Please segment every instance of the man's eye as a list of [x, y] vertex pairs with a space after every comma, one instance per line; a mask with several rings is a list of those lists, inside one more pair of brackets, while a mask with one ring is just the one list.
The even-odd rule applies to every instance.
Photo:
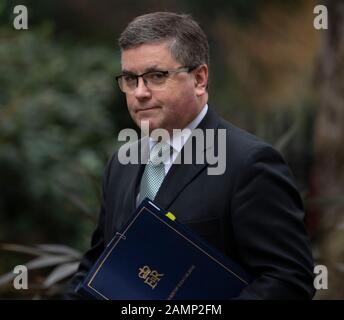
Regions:
[[162, 72], [156, 72], [148, 74], [147, 73], [148, 78], [152, 80], [162, 80], [166, 78], [166, 74]]
[[124, 75], [123, 78], [126, 82], [133, 82], [135, 81], [136, 83], [136, 77], [132, 75]]

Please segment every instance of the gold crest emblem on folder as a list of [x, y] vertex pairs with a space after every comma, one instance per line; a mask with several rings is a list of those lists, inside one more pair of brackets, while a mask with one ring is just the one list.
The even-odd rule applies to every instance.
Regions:
[[160, 274], [155, 270], [150, 270], [152, 269], [148, 266], [144, 266], [138, 269], [140, 271], [138, 275], [140, 278], [145, 279], [144, 283], [145, 283], [151, 287], [153, 289], [155, 288], [157, 284], [161, 279], [161, 277], [165, 274]]

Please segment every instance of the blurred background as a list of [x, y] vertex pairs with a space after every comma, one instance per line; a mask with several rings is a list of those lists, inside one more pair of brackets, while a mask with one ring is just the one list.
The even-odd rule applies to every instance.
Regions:
[[[129, 117], [123, 95], [116, 86], [113, 76], [120, 72], [120, 55], [117, 45], [117, 39], [124, 28], [135, 16], [154, 11], [169, 11], [189, 13], [198, 21], [208, 36], [211, 50], [210, 76], [211, 82], [209, 103], [226, 119], [268, 141], [283, 153], [293, 172], [305, 204], [307, 228], [310, 234], [316, 264], [324, 264], [328, 269], [328, 290], [318, 290], [315, 299], [344, 299], [344, 139], [344, 1], [290, 0], [286, 1], [252, 0], [148, 0], [142, 1], [92, 0], [28, 0], [12, 1], [0, 0], [0, 297], [14, 299], [59, 299], [69, 276], [74, 273], [81, 255], [89, 246], [90, 237], [96, 223], [100, 199], [101, 178], [105, 164], [117, 146], [117, 133], [124, 128], [135, 128]], [[25, 263], [29, 268], [29, 290], [13, 290], [13, 267]], [[329, 11], [329, 30], [316, 30], [313, 26], [314, 6], [325, 3]], [[13, 9], [18, 3], [28, 8], [28, 30], [14, 30], [13, 25]]]

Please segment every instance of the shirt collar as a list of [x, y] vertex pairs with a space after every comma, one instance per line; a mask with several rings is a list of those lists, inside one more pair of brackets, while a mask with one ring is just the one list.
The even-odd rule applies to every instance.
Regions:
[[[208, 104], [206, 104], [196, 117], [178, 134], [173, 136], [172, 140], [167, 141], [173, 148], [175, 151], [180, 152], [187, 140], [191, 134], [191, 131], [195, 129], [198, 126], [205, 116], [208, 110]], [[149, 139], [150, 151], [155, 144], [156, 144], [156, 140], [154, 140], [150, 137]]]

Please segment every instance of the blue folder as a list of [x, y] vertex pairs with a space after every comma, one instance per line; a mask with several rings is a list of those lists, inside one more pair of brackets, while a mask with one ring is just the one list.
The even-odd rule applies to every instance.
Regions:
[[248, 285], [252, 278], [243, 268], [199, 237], [189, 228], [177, 221], [173, 214], [162, 209], [146, 198], [140, 205], [126, 226], [111, 241], [79, 287], [78, 292], [94, 299], [119, 300], [180, 300], [197, 299], [218, 300], [229, 299], [238, 295], [243, 288]]

